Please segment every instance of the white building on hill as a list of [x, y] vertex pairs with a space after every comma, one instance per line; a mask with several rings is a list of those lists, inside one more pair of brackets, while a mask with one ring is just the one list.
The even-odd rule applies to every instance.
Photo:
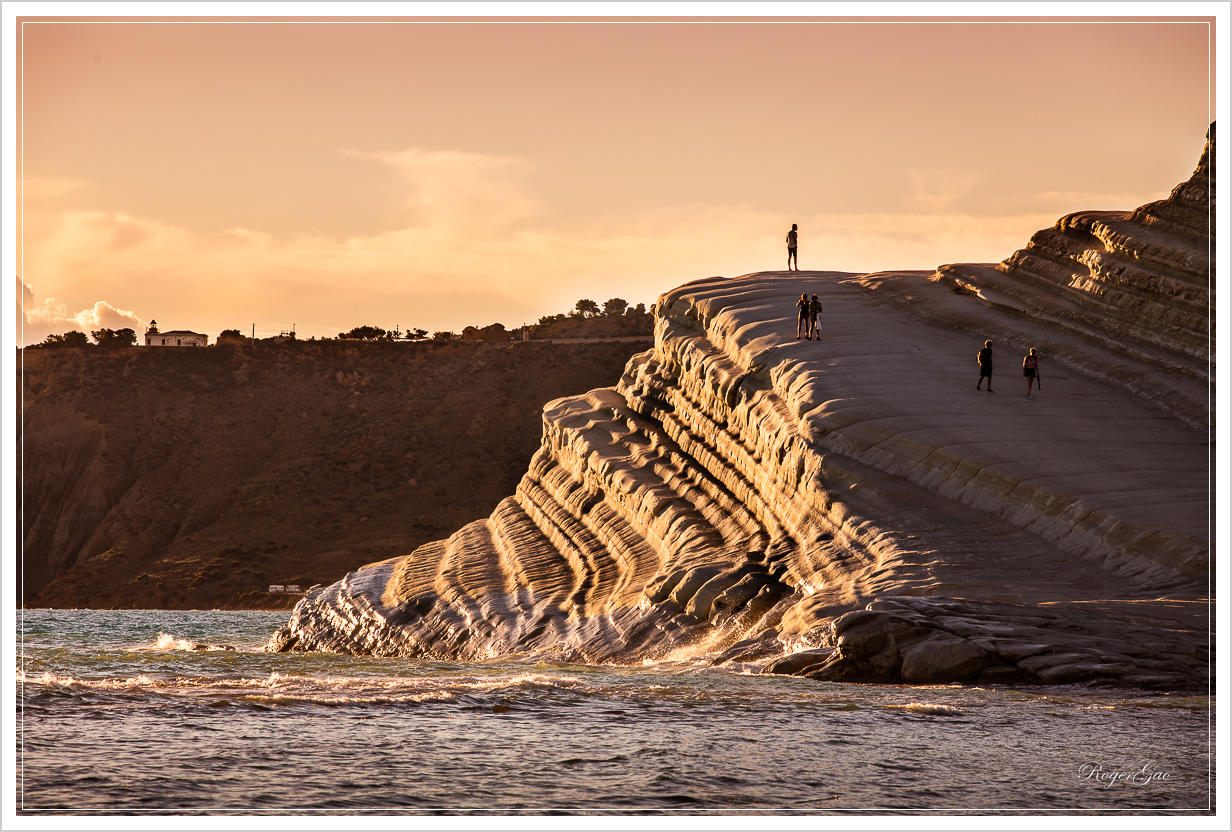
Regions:
[[208, 346], [208, 336], [204, 334], [181, 330], [160, 332], [155, 321], [151, 322], [145, 333], [145, 346]]

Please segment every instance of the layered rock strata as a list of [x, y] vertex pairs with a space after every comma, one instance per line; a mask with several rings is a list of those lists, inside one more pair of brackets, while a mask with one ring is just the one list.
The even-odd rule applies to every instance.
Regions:
[[[1169, 362], [1143, 349], [1126, 351], [1108, 334], [1099, 342], [1069, 323], [954, 290], [953, 280], [932, 273], [777, 273], [694, 281], [658, 299], [655, 348], [633, 358], [618, 387], [554, 401], [544, 409], [543, 443], [517, 489], [491, 516], [408, 555], [371, 565], [306, 596], [268, 648], [464, 659], [525, 655], [568, 661], [623, 662], [691, 657], [846, 681], [1095, 683], [1205, 688], [1210, 633], [1205, 616], [1210, 550], [1206, 380], [1191, 372], [1194, 356], [1168, 344]], [[1027, 401], [1013, 353], [993, 395], [975, 389], [974, 353], [991, 333], [1002, 351], [1040, 344], [1047, 392]], [[825, 307], [820, 341], [794, 339], [794, 304], [801, 291], [817, 292]], [[1110, 635], [1131, 621], [1147, 649]], [[1132, 319], [1142, 312], [1122, 309], [1105, 316]]]
[[1198, 165], [1190, 179], [1176, 186], [1167, 199], [1142, 206], [1131, 212], [1083, 211], [1062, 217], [1053, 228], [1036, 232], [1027, 245], [996, 266], [954, 265], [940, 267], [939, 275], [953, 283], [1009, 299], [1012, 306], [1094, 336], [1167, 353], [1182, 366], [1205, 374], [1214, 337], [1215, 126], [1212, 122]]

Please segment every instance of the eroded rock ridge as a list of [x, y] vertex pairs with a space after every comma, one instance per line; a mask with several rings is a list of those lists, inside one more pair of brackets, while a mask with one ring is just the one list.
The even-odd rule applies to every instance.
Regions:
[[[775, 272], [694, 281], [659, 298], [654, 348], [631, 359], [618, 386], [556, 400], [543, 409], [543, 442], [517, 488], [489, 517], [404, 556], [372, 564], [306, 596], [268, 646], [271, 650], [316, 650], [470, 660], [518, 655], [565, 661], [618, 663], [693, 658], [842, 681], [1118, 684], [1170, 688], [1207, 686], [1209, 661], [1209, 376], [1202, 375], [1201, 294], [1156, 301], [1177, 311], [1159, 328], [1157, 306], [1122, 303], [1090, 288], [1014, 276], [1034, 260], [1016, 256], [997, 269], [1032, 306], [958, 284], [983, 267], [871, 275]], [[1195, 176], [1168, 200], [1123, 216], [1151, 233], [1185, 236], [1184, 257], [1142, 256], [1141, 235], [1105, 256], [1079, 255], [1105, 283], [1116, 278], [1175, 289], [1198, 287], [1206, 249], [1193, 235]], [[975, 389], [974, 354], [986, 333], [996, 333], [1000, 349], [1041, 344], [1048, 392], [1028, 401], [1012, 357], [994, 396]], [[820, 341], [794, 339], [795, 298], [816, 291], [825, 305]], [[1048, 293], [1066, 298], [1068, 317], [1048, 307]], [[1077, 290], [1102, 298], [1086, 307], [1069, 296]], [[1142, 345], [1126, 350], [1117, 332]]]

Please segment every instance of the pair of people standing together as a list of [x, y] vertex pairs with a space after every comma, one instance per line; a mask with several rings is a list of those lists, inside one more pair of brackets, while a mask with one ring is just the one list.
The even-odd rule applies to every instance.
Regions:
[[811, 301], [806, 293], [802, 293], [800, 299], [796, 305], [799, 310], [797, 333], [796, 339], [799, 340], [802, 336], [807, 340], [812, 340], [814, 336], [820, 341], [818, 317], [823, 308], [817, 294], [813, 294]]
[[[977, 362], [980, 368], [980, 377], [977, 383], [977, 390], [981, 388], [986, 377], [988, 381], [987, 390], [990, 393], [994, 392], [991, 386], [992, 370], [992, 340], [986, 340], [983, 347], [977, 355]], [[1033, 385], [1038, 383], [1040, 378], [1039, 373], [1038, 358], [1036, 348], [1030, 348], [1029, 353], [1023, 360], [1023, 373], [1027, 380], [1027, 399], [1033, 399], [1031, 393]]]

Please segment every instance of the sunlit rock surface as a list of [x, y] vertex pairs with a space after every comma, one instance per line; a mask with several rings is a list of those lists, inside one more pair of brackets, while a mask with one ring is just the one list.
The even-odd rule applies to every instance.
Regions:
[[[525, 655], [564, 661], [621, 663], [690, 658], [842, 681], [1125, 684], [1152, 687], [1207, 687], [1210, 656], [1209, 350], [1198, 317], [1210, 309], [1203, 297], [1129, 305], [1092, 286], [1132, 271], [1137, 284], [1201, 286], [1214, 273], [1192, 231], [1197, 175], [1172, 195], [1184, 211], [1161, 203], [1124, 215], [1102, 256], [1092, 230], [1075, 262], [1091, 265], [1091, 278], [1061, 284], [1020, 274], [1030, 258], [1015, 256], [1000, 267], [950, 266], [933, 273], [774, 272], [694, 281], [658, 299], [655, 347], [631, 360], [618, 387], [557, 400], [545, 406], [543, 443], [517, 489], [490, 517], [404, 557], [376, 563], [308, 593], [268, 648], [464, 659]], [[820, 341], [795, 339], [795, 302], [801, 292], [818, 293], [825, 307]], [[1028, 347], [1040, 350], [1043, 389], [1028, 401], [1020, 366]], [[993, 339], [995, 394], [976, 389], [976, 350]], [[1184, 256], [1147, 256], [1135, 240], [1157, 241], [1185, 227]], [[970, 277], [987, 271], [1004, 281], [991, 290]], [[1049, 306], [1055, 297], [1077, 309], [1068, 318]], [[1161, 317], [1159, 303], [1195, 316]]]
[[[1214, 337], [1214, 318], [1215, 126], [1212, 122], [1199, 163], [1190, 179], [1176, 186], [1167, 199], [1142, 206], [1132, 212], [1083, 211], [1060, 218], [1053, 228], [1038, 231], [1026, 246], [996, 266], [967, 264], [941, 267], [939, 274], [945, 279], [980, 293], [988, 302], [1002, 304], [1055, 325], [1098, 338], [1112, 337], [1126, 344], [1197, 359], [1204, 373]], [[1189, 366], [1183, 357], [1177, 365]]]

